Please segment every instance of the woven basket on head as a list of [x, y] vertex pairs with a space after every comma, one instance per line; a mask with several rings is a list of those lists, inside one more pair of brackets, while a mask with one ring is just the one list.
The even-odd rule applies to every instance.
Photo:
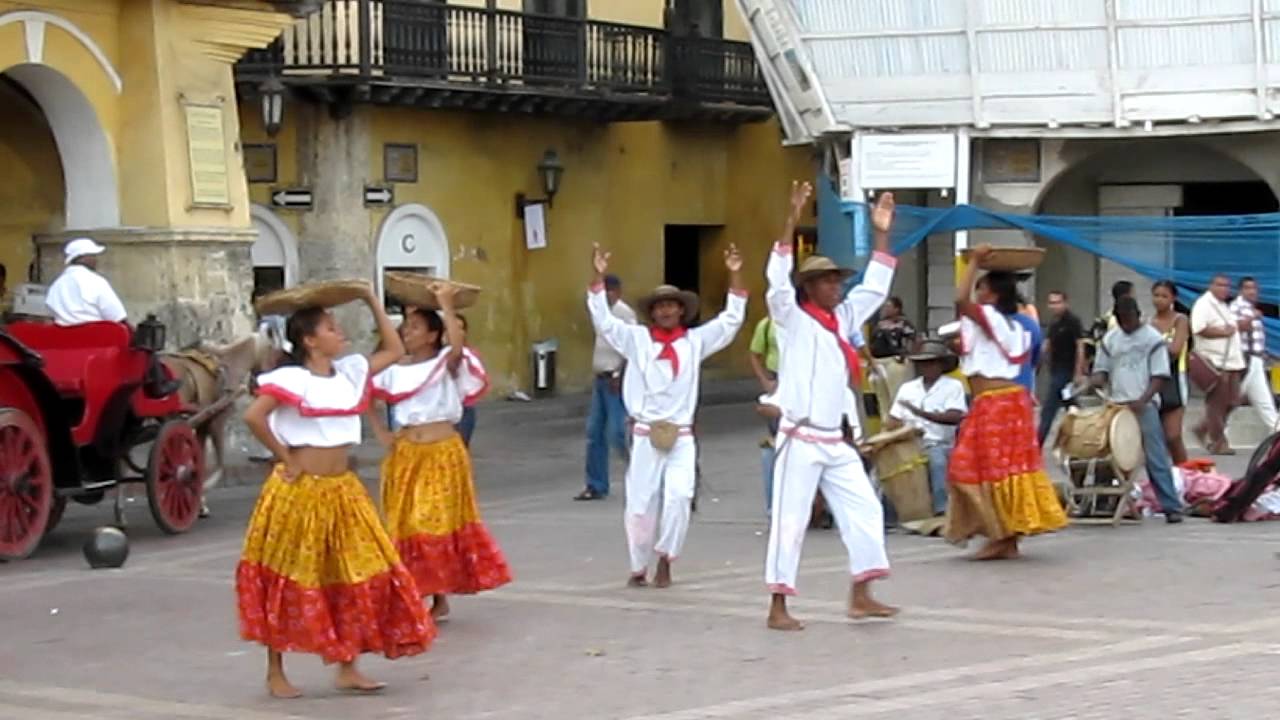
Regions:
[[[1045, 249], [1036, 247], [995, 247], [979, 267], [984, 270], [1013, 272], [1028, 271], [1037, 268], [1043, 260], [1045, 255]], [[967, 262], [971, 256], [971, 250], [965, 250], [963, 256]]]
[[369, 282], [361, 280], [335, 280], [308, 283], [270, 293], [259, 298], [255, 303], [255, 308], [260, 315], [287, 315], [308, 307], [334, 307], [363, 298], [370, 290]]
[[481, 290], [480, 286], [471, 285], [411, 272], [397, 271], [386, 271], [384, 275], [384, 284], [387, 294], [404, 306], [421, 307], [434, 310], [440, 309], [433, 287], [437, 284], [449, 284], [459, 288], [454, 297], [454, 309], [460, 310], [475, 304]]

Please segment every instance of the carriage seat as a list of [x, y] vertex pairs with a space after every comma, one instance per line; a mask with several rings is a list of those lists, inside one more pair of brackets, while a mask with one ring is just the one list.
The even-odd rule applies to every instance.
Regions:
[[8, 325], [7, 332], [43, 358], [45, 374], [62, 395], [85, 396], [90, 385], [117, 387], [128, 382], [141, 382], [146, 368], [146, 354], [131, 348], [132, 332], [127, 324], [112, 322], [98, 322], [72, 326], [60, 326], [49, 323], [19, 322]]

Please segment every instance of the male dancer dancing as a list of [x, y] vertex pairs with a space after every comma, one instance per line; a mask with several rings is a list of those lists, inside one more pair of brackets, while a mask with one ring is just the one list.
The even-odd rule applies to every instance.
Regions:
[[696, 444], [691, 432], [698, 396], [701, 362], [730, 344], [744, 322], [747, 293], [741, 276], [742, 260], [734, 244], [725, 251], [725, 264], [731, 275], [730, 289], [723, 313], [698, 327], [689, 327], [698, 316], [698, 295], [664, 284], [638, 303], [640, 321], [651, 323], [648, 327], [623, 323], [611, 313], [605, 294], [604, 281], [610, 255], [595, 245], [593, 256], [594, 278], [586, 300], [596, 332], [627, 360], [622, 383], [623, 402], [633, 422], [634, 441], [626, 476], [625, 524], [631, 559], [630, 587], [645, 587], [648, 568], [655, 550], [659, 558], [653, 585], [663, 589], [671, 584], [670, 563], [679, 556], [687, 532], [696, 478]]
[[795, 594], [798, 567], [815, 491], [821, 488], [849, 554], [852, 587], [848, 614], [852, 618], [893, 616], [898, 611], [873, 599], [869, 582], [889, 574], [884, 542], [883, 509], [856, 450], [846, 442], [842, 427], [846, 423], [857, 431], [856, 393], [850, 393], [850, 386], [858, 387], [861, 373], [858, 354], [846, 339], [876, 311], [888, 295], [896, 262], [889, 252], [889, 231], [895, 210], [892, 194], [882, 193], [871, 214], [875, 235], [875, 251], [862, 283], [846, 294], [843, 283], [855, 273], [817, 255], [806, 259], [793, 279], [792, 233], [813, 189], [808, 182], [792, 184], [790, 215], [767, 263], [769, 313], [780, 330], [780, 360], [777, 390], [761, 402], [777, 406], [781, 413], [774, 481], [773, 511], [765, 574], [773, 599], [766, 624], [776, 630], [800, 630], [804, 626], [787, 612], [785, 596]]

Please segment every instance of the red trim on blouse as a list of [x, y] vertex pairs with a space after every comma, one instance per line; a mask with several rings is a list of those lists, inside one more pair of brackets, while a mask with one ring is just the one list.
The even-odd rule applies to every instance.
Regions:
[[259, 386], [258, 394], [275, 398], [278, 402], [295, 408], [301, 416], [310, 418], [343, 417], [361, 414], [367, 410], [373, 394], [372, 378], [367, 377], [361, 399], [353, 408], [314, 408], [305, 405], [302, 397], [283, 387], [275, 384], [267, 384]]

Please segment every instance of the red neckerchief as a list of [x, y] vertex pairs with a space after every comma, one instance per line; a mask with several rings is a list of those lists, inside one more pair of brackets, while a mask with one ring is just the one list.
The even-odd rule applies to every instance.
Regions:
[[651, 339], [655, 342], [661, 343], [663, 346], [656, 359], [670, 361], [674, 378], [679, 372], [679, 363], [678, 356], [673, 345], [675, 341], [685, 336], [687, 331], [685, 327], [679, 327], [671, 330], [667, 330], [653, 325], [650, 329]]
[[809, 300], [801, 304], [801, 308], [823, 327], [834, 335], [844, 355], [849, 371], [851, 382], [856, 386], [860, 386], [862, 381], [862, 375], [859, 356], [857, 352], [845, 337], [840, 333], [836, 316], [833, 312], [821, 308]]

